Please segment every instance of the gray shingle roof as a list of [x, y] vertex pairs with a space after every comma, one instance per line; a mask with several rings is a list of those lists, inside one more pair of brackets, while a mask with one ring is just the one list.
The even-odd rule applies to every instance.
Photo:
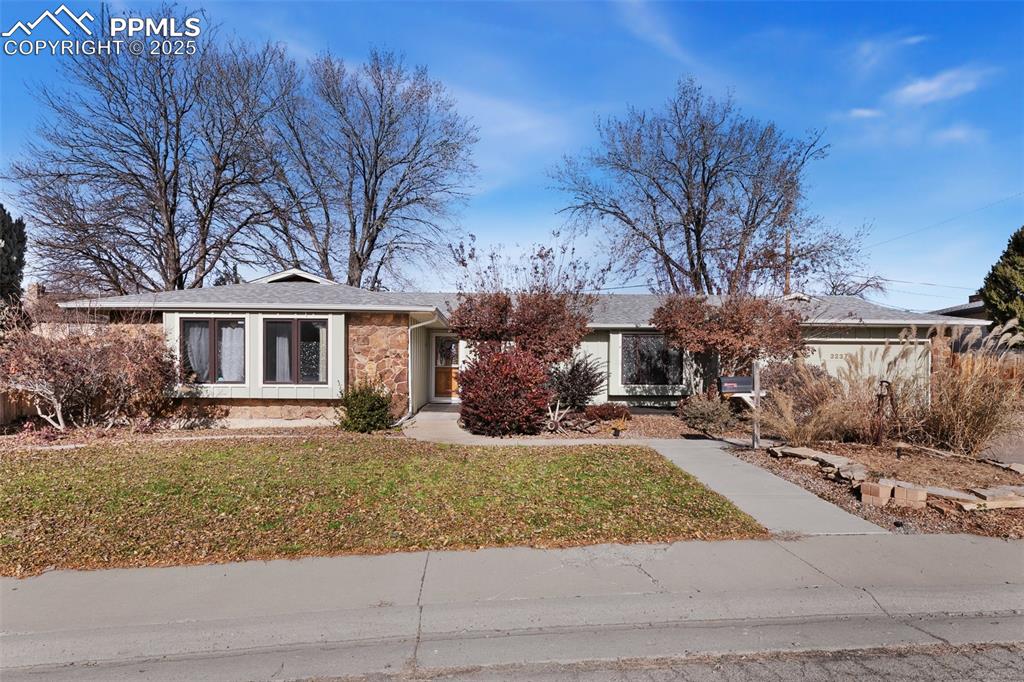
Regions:
[[979, 313], [985, 310], [983, 301], [969, 301], [969, 302], [931, 311], [932, 313], [940, 315], [947, 315], [959, 313]]
[[[387, 310], [431, 312], [436, 309], [446, 315], [456, 303], [456, 294], [449, 292], [375, 292], [339, 284], [320, 284], [304, 282], [286, 282], [266, 283], [253, 282], [226, 286], [79, 300], [61, 304], [65, 308], [173, 310]], [[956, 318], [930, 313], [918, 313], [884, 306], [851, 296], [823, 296], [802, 300], [790, 300], [785, 303], [798, 312], [808, 324], [849, 325], [978, 325], [978, 320]], [[661, 297], [650, 294], [607, 294], [600, 297], [592, 318], [593, 326], [647, 327]]]

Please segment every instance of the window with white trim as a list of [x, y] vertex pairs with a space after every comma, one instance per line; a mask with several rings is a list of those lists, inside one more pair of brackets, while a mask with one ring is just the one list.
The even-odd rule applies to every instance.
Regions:
[[621, 381], [622, 385], [663, 386], [680, 385], [684, 383], [684, 360], [683, 353], [668, 346], [663, 335], [656, 334], [621, 334]]
[[182, 373], [199, 384], [245, 384], [245, 321], [241, 319], [182, 318], [180, 330], [181, 347], [180, 352]]
[[273, 384], [327, 384], [328, 332], [327, 319], [265, 319], [264, 324], [264, 341], [263, 345], [264, 383]]

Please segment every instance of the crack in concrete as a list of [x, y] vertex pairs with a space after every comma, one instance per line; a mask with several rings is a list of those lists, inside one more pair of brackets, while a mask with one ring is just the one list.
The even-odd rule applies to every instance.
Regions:
[[422, 596], [431, 553], [427, 551], [424, 563], [417, 599], [417, 627], [410, 664], [411, 671], [417, 670], [418, 666], [418, 653], [422, 637], [423, 613]]
[[869, 596], [873, 601], [878, 608], [887, 616], [894, 619], [897, 618], [893, 614], [883, 607], [875, 595], [866, 587], [861, 586], [859, 589]]
[[636, 563], [631, 565], [649, 579], [659, 592], [663, 592], [667, 591], [655, 577], [646, 570], [643, 566], [641, 562]]
[[848, 587], [838, 580], [804, 558], [795, 553], [777, 540], [773, 539], [771, 542], [824, 577], [841, 587]]

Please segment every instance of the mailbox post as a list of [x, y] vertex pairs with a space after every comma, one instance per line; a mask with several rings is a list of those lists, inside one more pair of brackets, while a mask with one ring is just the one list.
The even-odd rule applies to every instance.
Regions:
[[759, 360], [754, 360], [752, 368], [753, 390], [753, 401], [754, 405], [752, 431], [752, 446], [755, 450], [760, 448], [760, 426], [759, 422], [760, 418], [761, 399], [760, 380], [760, 364]]

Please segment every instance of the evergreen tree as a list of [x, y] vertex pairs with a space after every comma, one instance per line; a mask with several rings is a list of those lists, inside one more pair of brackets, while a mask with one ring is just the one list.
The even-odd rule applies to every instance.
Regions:
[[1024, 225], [1010, 237], [1007, 247], [1001, 257], [993, 266], [986, 277], [980, 293], [988, 314], [995, 323], [1002, 324], [1011, 319], [1016, 318], [1024, 323]]
[[22, 219], [15, 220], [2, 204], [0, 204], [0, 303], [4, 303], [20, 301], [27, 242], [25, 226]]
[[239, 276], [237, 263], [230, 266], [223, 266], [219, 268], [212, 284], [214, 286], [222, 286], [232, 284], [241, 284], [243, 279]]

